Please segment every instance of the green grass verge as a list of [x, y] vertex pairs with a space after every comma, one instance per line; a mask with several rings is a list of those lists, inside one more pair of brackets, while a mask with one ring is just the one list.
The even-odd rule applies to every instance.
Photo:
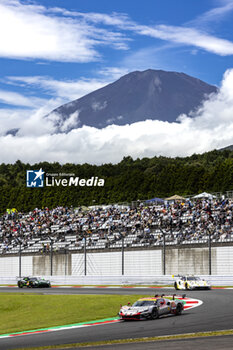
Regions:
[[1, 317], [0, 330], [0, 334], [4, 334], [23, 331], [50, 327], [69, 324], [84, 322], [112, 317], [116, 316], [120, 308], [120, 304], [126, 304], [129, 302], [133, 302], [144, 295], [141, 295], [61, 295], [40, 295], [24, 293], [16, 294], [8, 294], [2, 293], [0, 300], [0, 313]]
[[[76, 323], [87, 322], [116, 316], [119, 310], [120, 304], [126, 304], [134, 301], [142, 297], [148, 297], [145, 295], [57, 295], [43, 295], [23, 293], [17, 294], [11, 294], [6, 293], [1, 294], [0, 305], [1, 322], [0, 325], [0, 334], [4, 334], [63, 325]], [[134, 339], [103, 342], [70, 344], [68, 345], [27, 348], [27, 350], [66, 349], [83, 346], [90, 346], [106, 344], [112, 344], [130, 342], [140, 342], [162, 340], [190, 338], [195, 337], [228, 335], [233, 334], [233, 330], [226, 330], [228, 331], [197, 333], [195, 334], [188, 334], [173, 336]]]

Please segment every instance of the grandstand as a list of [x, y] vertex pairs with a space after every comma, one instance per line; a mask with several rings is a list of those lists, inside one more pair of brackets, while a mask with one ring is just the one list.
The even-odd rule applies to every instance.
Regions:
[[148, 202], [140, 203], [136, 206], [112, 206], [83, 208], [69, 208], [59, 207], [52, 209], [36, 209], [28, 213], [5, 213], [0, 219], [0, 252], [1, 256], [17, 255], [19, 251], [23, 254], [48, 254], [52, 251], [58, 253], [77, 252], [85, 250], [94, 251], [118, 250], [124, 248], [130, 249], [158, 247], [164, 245], [182, 245], [203, 244], [210, 240], [214, 243], [228, 243], [233, 242], [233, 202], [232, 198], [220, 199], [212, 197], [199, 199], [158, 203]]

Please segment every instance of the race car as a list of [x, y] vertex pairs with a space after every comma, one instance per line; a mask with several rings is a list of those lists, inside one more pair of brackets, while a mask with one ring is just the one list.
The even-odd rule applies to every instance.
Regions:
[[174, 288], [177, 290], [207, 290], [211, 289], [211, 285], [205, 280], [200, 278], [201, 277], [189, 276], [175, 276], [177, 277], [174, 283]]
[[22, 277], [22, 278], [18, 280], [17, 284], [19, 288], [27, 287], [28, 288], [50, 288], [51, 286], [51, 284], [49, 280], [46, 280], [42, 278], [34, 277]]
[[142, 298], [136, 301], [132, 306], [129, 304], [121, 307], [119, 313], [120, 319], [125, 321], [129, 320], [158, 319], [160, 316], [170, 314], [176, 315], [180, 315], [184, 309], [184, 305], [182, 301], [173, 297], [168, 298], [164, 298], [163, 295], [160, 297], [156, 296], [154, 297]]

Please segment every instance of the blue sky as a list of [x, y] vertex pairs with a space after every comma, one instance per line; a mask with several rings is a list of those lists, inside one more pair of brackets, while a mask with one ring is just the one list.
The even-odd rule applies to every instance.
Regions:
[[[233, 0], [227, 0], [156, 0], [113, 1], [101, 0], [40, 0], [36, 1], [0, 0], [0, 105], [1, 141], [5, 147], [13, 140], [6, 139], [4, 134], [9, 128], [21, 127], [21, 153], [15, 153], [10, 162], [20, 158], [31, 161], [44, 159], [46, 151], [39, 149], [38, 156], [34, 158], [25, 153], [25, 137], [34, 136], [41, 145], [39, 138], [52, 133], [52, 125], [43, 121], [42, 117], [60, 105], [80, 97], [115, 80], [121, 76], [133, 70], [144, 70], [149, 68], [183, 72], [220, 87], [224, 78], [224, 73], [232, 68], [233, 58]], [[59, 158], [54, 152], [48, 160]], [[203, 146], [203, 151], [213, 146]], [[74, 157], [68, 160], [80, 161]], [[2, 156], [2, 162], [7, 160]], [[64, 154], [63, 162], [67, 159]], [[225, 85], [232, 84], [227, 81]], [[178, 149], [176, 154], [181, 154]], [[142, 155], [148, 155], [145, 151]]]

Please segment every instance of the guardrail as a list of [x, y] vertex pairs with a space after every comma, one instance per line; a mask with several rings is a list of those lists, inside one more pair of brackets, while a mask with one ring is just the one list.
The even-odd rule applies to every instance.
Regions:
[[[150, 285], [174, 285], [174, 278], [170, 276], [143, 276], [145, 277], [137, 276], [75, 276], [40, 276], [50, 280], [52, 285], [115, 285], [133, 285], [137, 286]], [[233, 276], [223, 276], [203, 275], [199, 277], [206, 279], [211, 285], [216, 286], [233, 286]], [[0, 285], [17, 285], [17, 277], [0, 277]]]

